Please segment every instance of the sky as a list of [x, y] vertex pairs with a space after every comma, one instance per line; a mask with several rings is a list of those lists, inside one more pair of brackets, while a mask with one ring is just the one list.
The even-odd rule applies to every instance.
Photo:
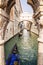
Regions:
[[28, 4], [27, 5], [27, 0], [20, 0], [21, 2], [21, 4], [23, 12], [29, 12], [31, 15], [33, 12], [33, 11], [32, 7]]

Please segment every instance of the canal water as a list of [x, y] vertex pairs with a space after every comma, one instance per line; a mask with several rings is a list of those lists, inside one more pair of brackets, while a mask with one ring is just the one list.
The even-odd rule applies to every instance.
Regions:
[[38, 41], [37, 40], [38, 36], [35, 34], [31, 32], [31, 35], [30, 32], [25, 29], [23, 31], [23, 35], [19, 37], [19, 35], [17, 35], [9, 40], [10, 41], [6, 42], [5, 47], [5, 59], [7, 59], [9, 54], [11, 53], [11, 50], [14, 44], [16, 43], [17, 44], [20, 56], [20, 61], [21, 61], [20, 65], [37, 65], [37, 57], [38, 53], [37, 55], [38, 51]]

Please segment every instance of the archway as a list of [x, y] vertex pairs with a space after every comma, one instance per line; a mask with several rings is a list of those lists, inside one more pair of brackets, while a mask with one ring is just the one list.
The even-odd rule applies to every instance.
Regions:
[[[11, 42], [10, 41], [10, 43], [11, 43]], [[12, 43], [13, 43], [13, 42], [12, 41]], [[28, 44], [28, 43], [27, 42], [27, 44]], [[26, 61], [26, 60], [25, 59], [25, 61]], [[36, 60], [35, 59], [35, 61], [36, 61]], [[34, 62], [33, 61], [33, 63], [34, 63]]]
[[[40, 14], [42, 12], [42, 9], [40, 13], [40, 10], [38, 10], [38, 8], [40, 4], [39, 4], [39, 0], [28, 0], [28, 2], [33, 8], [34, 9], [34, 17], [36, 21], [37, 19], [40, 19], [42, 21], [42, 19], [43, 17], [40, 18]], [[10, 9], [12, 8], [13, 5], [14, 5], [14, 0], [12, 0], [11, 1], [10, 0], [7, 2], [7, 5], [8, 5], [6, 9], [7, 10], [6, 12], [7, 12], [8, 15], [10, 14]], [[0, 6], [1, 9], [4, 9], [4, 7], [2, 7], [3, 5], [2, 4]], [[43, 42], [42, 40], [38, 39], [38, 41], [40, 41], [41, 43]], [[42, 39], [42, 35], [40, 35], [41, 39]], [[42, 22], [40, 24], [43, 26]], [[43, 32], [43, 29], [42, 29], [42, 32]], [[9, 5], [8, 3], [10, 3]], [[39, 11], [37, 12], [37, 10]], [[1, 60], [1, 62], [3, 61]], [[37, 4], [34, 4], [37, 3]], [[42, 57], [42, 56], [39, 56]], [[8, 6], [10, 6], [8, 7]], [[9, 12], [8, 11], [9, 10]], [[7, 23], [6, 24], [7, 25]], [[41, 0], [42, 1], [42, 0]], [[1, 2], [2, 2], [2, 1]], [[3, 2], [4, 2], [4, 1]], [[5, 10], [4, 11], [5, 11]], [[36, 12], [37, 12], [37, 13]], [[2, 13], [1, 14], [2, 14]], [[2, 18], [3, 19], [3, 18]], [[9, 19], [9, 18], [8, 18]], [[39, 20], [38, 20], [39, 21]], [[43, 28], [43, 27], [42, 28]]]

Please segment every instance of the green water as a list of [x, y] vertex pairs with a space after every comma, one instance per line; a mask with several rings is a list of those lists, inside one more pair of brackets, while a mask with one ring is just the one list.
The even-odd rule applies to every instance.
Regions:
[[38, 36], [33, 33], [32, 32], [30, 37], [29, 31], [28, 31], [24, 29], [23, 31], [23, 35], [20, 37], [17, 35], [11, 39], [7, 42], [6, 41], [5, 48], [5, 58], [7, 59], [9, 54], [10, 54], [12, 48], [15, 43], [17, 43], [18, 48], [20, 56], [21, 64], [19, 65], [37, 65], [37, 54], [38, 50], [37, 52], [38, 48], [38, 43], [37, 38]]

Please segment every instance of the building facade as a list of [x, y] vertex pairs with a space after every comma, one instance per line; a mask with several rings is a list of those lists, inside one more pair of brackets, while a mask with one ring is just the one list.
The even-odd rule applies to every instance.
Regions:
[[10, 39], [12, 37], [19, 32], [18, 23], [19, 25], [20, 19], [19, 18], [21, 12], [22, 14], [22, 9], [21, 5], [20, 0], [17, 1], [17, 0], [16, 1], [16, 4], [12, 6], [14, 7], [11, 8], [10, 15], [10, 20], [7, 26], [4, 38], [5, 40], [6, 41]]
[[43, 59], [42, 61], [43, 57], [43, 49], [42, 51], [43, 47], [43, 0], [27, 0], [27, 3], [31, 5], [33, 9], [34, 13], [33, 16], [35, 20], [35, 21], [37, 24], [38, 31], [39, 33], [38, 34], [39, 36], [37, 40], [38, 40], [38, 58], [37, 65], [43, 65]]
[[[20, 22], [19, 17], [19, 16], [22, 11], [22, 9], [21, 5], [20, 0], [2, 0], [4, 1], [0, 0], [0, 65], [5, 65], [5, 58], [4, 51], [5, 53], [4, 48], [3, 42], [4, 44], [6, 40], [7, 41], [11, 38], [20, 31], [18, 29], [19, 20]], [[5, 7], [4, 5], [5, 3]], [[2, 4], [2, 2], [3, 2], [3, 3]]]

